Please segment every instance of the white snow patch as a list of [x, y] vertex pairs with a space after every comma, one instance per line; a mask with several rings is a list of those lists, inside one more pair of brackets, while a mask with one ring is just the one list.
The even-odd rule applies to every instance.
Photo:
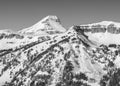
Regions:
[[109, 45], [110, 44], [120, 44], [120, 34], [114, 34], [106, 32], [104, 33], [92, 33], [90, 32], [85, 34], [88, 36], [88, 40], [89, 39], [96, 42], [96, 43], [101, 44]]

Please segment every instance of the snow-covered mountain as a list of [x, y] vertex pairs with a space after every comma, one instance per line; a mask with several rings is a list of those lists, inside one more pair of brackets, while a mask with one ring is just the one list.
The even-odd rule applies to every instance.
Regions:
[[17, 32], [12, 32], [1, 30], [0, 35], [0, 86], [119, 86], [120, 76], [120, 47], [119, 32], [120, 24], [115, 22], [105, 21], [97, 23], [83, 25], [75, 26], [70, 27], [68, 30], [64, 28], [61, 24], [59, 19], [55, 16], [50, 16], [46, 17], [36, 24], [29, 28], [27, 28]]
[[60, 19], [56, 16], [48, 16], [44, 18], [40, 21], [34, 25], [28, 28], [24, 29], [18, 32], [21, 32], [19, 33], [30, 34], [36, 34], [34, 35], [39, 34], [44, 34], [42, 35], [47, 34], [61, 33], [66, 31], [66, 30], [61, 24]]

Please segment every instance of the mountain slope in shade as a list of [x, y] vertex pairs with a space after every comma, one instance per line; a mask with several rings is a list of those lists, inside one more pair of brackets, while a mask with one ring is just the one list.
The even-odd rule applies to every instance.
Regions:
[[[118, 41], [119, 41], [119, 33], [113, 31], [115, 30], [119, 30], [119, 27], [115, 26], [113, 21], [111, 27], [111, 23], [107, 25], [105, 22], [104, 27], [102, 23], [87, 25], [73, 26], [69, 29], [67, 30], [63, 28], [59, 21], [57, 17], [49, 16], [42, 20], [41, 22], [34, 25], [30, 28], [24, 29], [20, 31], [17, 33], [5, 33], [1, 32], [0, 37], [0, 86], [119, 86], [120, 76], [120, 45]], [[48, 27], [42, 27], [45, 26], [46, 22], [51, 24], [50, 25], [51, 29]], [[114, 39], [114, 44], [112, 41], [109, 37], [114, 38], [116, 37], [118, 39]], [[47, 33], [50, 31], [59, 31], [56, 33]], [[53, 20], [50, 19], [53, 18]], [[44, 32], [44, 34], [41, 33]]]

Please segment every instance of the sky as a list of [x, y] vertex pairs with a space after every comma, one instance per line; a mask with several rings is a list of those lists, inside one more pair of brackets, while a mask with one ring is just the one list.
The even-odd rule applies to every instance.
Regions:
[[63, 26], [66, 28], [68, 28], [72, 26], [73, 25], [87, 24], [92, 23], [103, 21], [111, 21], [120, 22], [120, 0], [0, 0], [0, 30], [5, 29], [10, 29], [16, 31], [29, 27], [33, 25], [39, 21], [43, 18], [49, 15], [55, 15], [59, 17]]

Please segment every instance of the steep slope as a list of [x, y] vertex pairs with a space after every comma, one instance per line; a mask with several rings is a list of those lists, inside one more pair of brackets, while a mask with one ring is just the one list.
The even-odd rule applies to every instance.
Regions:
[[[120, 63], [119, 65], [120, 58], [119, 60], [120, 54], [120, 46], [117, 42], [117, 39], [114, 43], [116, 44], [112, 44], [111, 39], [107, 38], [108, 36], [113, 37], [115, 34], [115, 37], [119, 38], [117, 33], [112, 33], [108, 31], [109, 29], [109, 25], [105, 24], [106, 27], [102, 27], [103, 25], [102, 23], [98, 23], [100, 27], [96, 27], [91, 26], [96, 24], [87, 25], [73, 26], [68, 30], [61, 28], [61, 26], [57, 17], [53, 17], [54, 21], [49, 17], [48, 17], [44, 19], [39, 23], [35, 24], [32, 28], [22, 29], [24, 30], [17, 32], [19, 33], [13, 33], [1, 35], [0, 44], [0, 86], [119, 86], [120, 76]], [[103, 34], [106, 34], [106, 39], [104, 41], [100, 39], [99, 35], [105, 37]], [[49, 23], [52, 28], [51, 30], [49, 27], [43, 27], [46, 23], [46, 22]], [[47, 33], [50, 31], [59, 31], [56, 33]], [[110, 27], [114, 30], [113, 28], [120, 28], [116, 26], [113, 27]], [[106, 31], [102, 31], [100, 30], [105, 30]], [[50, 22], [54, 22], [54, 24], [52, 23]], [[44, 25], [43, 22], [45, 22], [45, 23]]]

